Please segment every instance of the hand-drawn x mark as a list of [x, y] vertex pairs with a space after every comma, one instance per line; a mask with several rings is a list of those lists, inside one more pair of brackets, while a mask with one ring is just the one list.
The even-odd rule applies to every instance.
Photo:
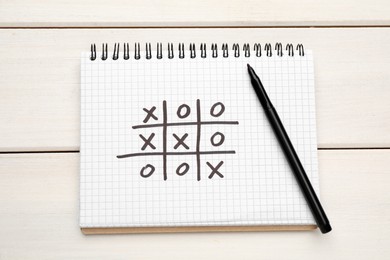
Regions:
[[188, 151], [189, 147], [188, 145], [184, 143], [184, 141], [188, 136], [187, 132], [186, 134], [185, 134], [180, 138], [175, 134], [172, 135], [176, 138], [177, 142], [178, 141], [176, 145], [175, 144], [174, 149], [176, 149], [181, 145], [183, 145]]
[[147, 123], [148, 122], [150, 118], [152, 118], [156, 120], [158, 120], [157, 115], [156, 117], [153, 113], [156, 109], [156, 107], [154, 106], [149, 110], [145, 108], [142, 109], [147, 113], [147, 114], [144, 120], [143, 119], [143, 123]]
[[220, 178], [224, 178], [224, 177], [218, 170], [222, 165], [225, 162], [221, 161], [220, 162], [216, 167], [215, 167], [208, 162], [206, 162], [209, 167], [210, 167], [212, 171], [208, 178], [210, 179], [215, 175], [213, 174], [217, 174]]
[[155, 135], [155, 133], [152, 133], [147, 140], [142, 134], [139, 135], [142, 140], [143, 138], [144, 143], [145, 142], [141, 149], [141, 150], [145, 150], [149, 145], [152, 149], [156, 149], [156, 148], [151, 142], [152, 140]]

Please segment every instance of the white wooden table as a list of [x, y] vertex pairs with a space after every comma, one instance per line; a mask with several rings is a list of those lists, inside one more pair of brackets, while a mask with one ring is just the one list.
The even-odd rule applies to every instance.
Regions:
[[[0, 259], [146, 259], [150, 258], [167, 259], [380, 259], [390, 258], [390, 76], [390, 4], [386, 0], [358, 1], [342, 1], [330, 0], [325, 2], [281, 0], [255, 1], [155, 1], [136, 0], [131, 2], [117, 0], [106, 3], [95, 1], [10, 1], [0, 0], [0, 242]], [[248, 42], [263, 42], [303, 43], [315, 53], [317, 119], [321, 197], [334, 229], [330, 234], [322, 235], [318, 232], [283, 232], [115, 235], [83, 236], [78, 227], [79, 133], [80, 52], [88, 49], [90, 42], [125, 42]]]

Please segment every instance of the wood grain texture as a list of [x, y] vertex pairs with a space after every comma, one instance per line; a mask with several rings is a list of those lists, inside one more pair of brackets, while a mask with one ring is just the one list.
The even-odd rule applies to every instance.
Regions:
[[160, 234], [106, 235], [86, 236], [81, 233], [78, 224], [79, 166], [79, 157], [78, 153], [56, 154], [0, 154], [0, 259], [147, 259], [151, 258], [168, 259], [248, 259], [256, 258], [275, 259], [390, 259], [390, 229], [386, 228], [390, 225], [389, 191], [390, 179], [388, 163], [390, 159], [390, 150], [357, 150], [355, 151], [319, 151], [321, 198], [333, 227], [333, 232], [323, 236], [319, 231], [291, 232], [260, 232]]
[[72, 30], [0, 30], [0, 56], [2, 60], [0, 67], [1, 74], [0, 81], [0, 151], [42, 151], [79, 150], [80, 90], [80, 53], [89, 49], [90, 43], [99, 43], [108, 41], [111, 45], [115, 42], [183, 42], [229, 43], [240, 42], [262, 42], [304, 43], [306, 47], [314, 50], [315, 66], [318, 143], [319, 148], [356, 147], [390, 147], [390, 111], [388, 103], [390, 99], [390, 52], [386, 51], [390, 41], [390, 29], [386, 28], [354, 29], [132, 29], [90, 30], [86, 29]]
[[54, 1], [44, 0], [39, 1], [29, 0], [0, 0], [0, 27], [101, 27], [107, 26], [124, 27], [133, 26], [137, 27], [200, 26], [297, 26], [386, 25], [390, 25], [390, 6], [386, 0], [346, 0], [341, 2], [336, 0], [322, 1], [303, 0], [298, 2], [291, 0], [267, 0], [261, 1], [249, 0], [245, 1], [235, 0], [226, 1], [218, 0], [206, 0], [190, 1], [172, 0], [168, 1], [156, 0], [135, 0], [131, 1], [113, 0], [109, 2], [87, 0], [83, 1], [73, 0], [58, 0]]

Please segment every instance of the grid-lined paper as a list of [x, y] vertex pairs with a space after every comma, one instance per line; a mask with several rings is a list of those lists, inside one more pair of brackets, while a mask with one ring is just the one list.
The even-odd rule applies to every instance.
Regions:
[[134, 53], [129, 60], [89, 60], [89, 53], [83, 53], [81, 68], [81, 167], [80, 188], [80, 227], [196, 226], [219, 225], [254, 225], [315, 224], [312, 216], [250, 83], [246, 63], [250, 64], [258, 74], [281, 118], [296, 150], [316, 191], [318, 187], [314, 78], [311, 51], [306, 51], [304, 56], [240, 57], [196, 58], [192, 60], [187, 52], [183, 60], [176, 56], [172, 59], [133, 59]]

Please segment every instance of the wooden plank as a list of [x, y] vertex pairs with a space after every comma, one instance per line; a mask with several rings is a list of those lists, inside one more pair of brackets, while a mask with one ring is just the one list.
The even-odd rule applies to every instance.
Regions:
[[155, 1], [135, 0], [131, 1], [115, 0], [109, 2], [99, 1], [79, 1], [75, 0], [67, 1], [55, 1], [43, 0], [38, 2], [33, 0], [15, 0], [11, 1], [1, 1], [0, 16], [0, 26], [5, 27], [100, 27], [108, 26], [115, 27], [136, 27], [155, 26], [159, 27], [178, 26], [296, 26], [385, 25], [390, 25], [390, 6], [386, 0], [347, 0], [342, 2], [335, 0], [331, 0], [324, 2], [315, 2], [308, 0], [297, 1], [289, 0], [246, 1], [232, 0], [228, 2], [220, 0], [182, 1], [178, 0], [162, 1]]
[[318, 231], [302, 232], [261, 232], [164, 234], [83, 236], [78, 225], [78, 204], [79, 158], [78, 153], [56, 154], [0, 154], [0, 165], [0, 257], [6, 259], [100, 259], [158, 258], [163, 259], [200, 259], [208, 258], [221, 259], [249, 259], [262, 257], [268, 259], [388, 259], [390, 255], [390, 229], [386, 228], [390, 225], [389, 191], [390, 177], [388, 166], [390, 159], [390, 150], [342, 150], [338, 151], [319, 151], [321, 198], [334, 230], [325, 236]]
[[113, 42], [183, 42], [206, 42], [210, 48], [210, 43], [261, 42], [305, 43], [306, 48], [313, 49], [315, 58], [316, 90], [318, 141], [320, 148], [354, 147], [390, 147], [390, 111], [388, 103], [390, 99], [390, 77], [388, 77], [390, 65], [390, 52], [386, 51], [390, 41], [390, 28], [357, 29], [352, 29], [126, 29], [94, 30], [85, 29], [73, 30], [0, 30], [0, 54], [2, 58], [0, 84], [0, 95], [3, 99], [0, 103], [0, 151], [30, 151], [79, 150], [80, 62], [80, 52], [88, 50], [91, 42], [99, 43], [108, 41], [112, 46]]

